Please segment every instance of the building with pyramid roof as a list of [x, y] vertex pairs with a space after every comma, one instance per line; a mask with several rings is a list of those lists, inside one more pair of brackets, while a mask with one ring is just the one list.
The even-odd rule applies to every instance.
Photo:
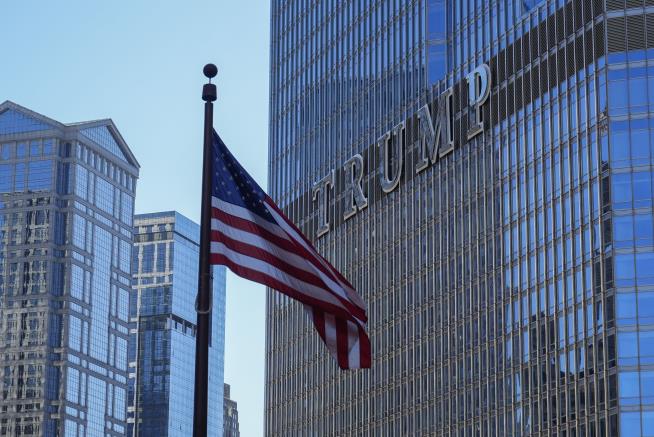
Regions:
[[123, 436], [127, 430], [128, 356], [130, 273], [134, 195], [140, 166], [114, 124], [110, 119], [68, 124], [63, 124], [7, 100], [0, 105], [0, 364], [3, 379], [0, 385], [0, 435], [43, 436]]

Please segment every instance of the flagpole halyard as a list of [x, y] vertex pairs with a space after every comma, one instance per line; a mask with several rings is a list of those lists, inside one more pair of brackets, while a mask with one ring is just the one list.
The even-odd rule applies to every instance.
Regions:
[[211, 267], [209, 263], [211, 214], [212, 170], [211, 156], [213, 120], [213, 103], [217, 98], [216, 86], [210, 80], [217, 75], [217, 66], [208, 63], [203, 69], [203, 73], [210, 81], [203, 86], [202, 98], [205, 104], [203, 161], [200, 245], [198, 279], [198, 293], [196, 303], [197, 320], [196, 331], [196, 358], [195, 363], [193, 437], [207, 437], [208, 388], [208, 366], [212, 303], [212, 276]]

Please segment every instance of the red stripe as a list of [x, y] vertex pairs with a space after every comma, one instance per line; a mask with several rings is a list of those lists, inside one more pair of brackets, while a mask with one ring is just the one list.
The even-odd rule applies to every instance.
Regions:
[[356, 317], [360, 319], [366, 316], [365, 312], [351, 302], [332, 292], [324, 282], [318, 276], [292, 265], [280, 258], [256, 246], [233, 239], [221, 232], [216, 230], [211, 230], [211, 241], [224, 243], [229, 248], [239, 253], [265, 262], [279, 269], [292, 276], [317, 287], [336, 299], [349, 311]]
[[[359, 358], [359, 368], [371, 368], [371, 352], [370, 341], [365, 330], [361, 325], [357, 323], [357, 331], [360, 357]], [[337, 344], [338, 349], [335, 351], [329, 350], [330, 354], [336, 357], [341, 368], [346, 369], [351, 368], [349, 363], [347, 347], [349, 347], [347, 338], [343, 339], [341, 334], [342, 332], [342, 326], [336, 325], [337, 337]], [[326, 341], [326, 335], [325, 331], [326, 321], [324, 312], [318, 308], [313, 308], [312, 316], [313, 324], [325, 345], [329, 348]], [[334, 319], [337, 321], [343, 322], [343, 319]], [[345, 352], [340, 345], [345, 345]], [[346, 326], [346, 328], [345, 338], [348, 334]], [[345, 361], [342, 360], [345, 356]]]
[[314, 325], [323, 341], [326, 343], [325, 324], [324, 312], [321, 309], [313, 307], [313, 319]]
[[290, 275], [310, 284], [323, 289], [327, 287], [320, 278], [311, 273], [290, 264], [286, 262], [281, 258], [259, 247], [236, 240], [217, 230], [211, 230], [211, 241], [216, 242], [221, 242], [231, 249], [244, 255], [261, 260], [281, 270]]
[[[314, 255], [321, 258], [324, 261], [331, 272], [334, 275], [342, 282], [353, 290], [355, 288], [350, 284], [348, 280], [343, 277], [340, 272], [336, 269], [321, 255], [316, 251], [313, 245], [300, 230], [296, 227], [294, 223], [287, 218], [285, 214], [281, 211], [270, 197], [266, 196], [264, 200], [267, 204], [277, 212], [285, 221], [299, 236], [306, 244], [314, 250]], [[293, 237], [289, 235], [289, 237]]]
[[[309, 248], [311, 256], [314, 256], [317, 261], [314, 265], [321, 265], [328, 269], [332, 278], [339, 283], [344, 290], [348, 300], [361, 309], [365, 313], [365, 304], [349, 282], [321, 255], [316, 251], [312, 244], [304, 235], [285, 215], [268, 196], [264, 200], [280, 217], [291, 229], [298, 237], [297, 239], [287, 231], [287, 235], [294, 241], [298, 241], [298, 245], [302, 246], [301, 241]], [[367, 316], [364, 316], [363, 321], [365, 324], [367, 321]]]
[[[260, 236], [270, 241], [281, 248], [291, 252], [296, 252], [297, 250], [296, 243], [287, 239], [281, 237], [271, 232], [252, 221], [235, 216], [216, 208], [212, 208], [212, 217], [234, 228]], [[270, 225], [279, 226], [274, 224]]]
[[277, 290], [282, 293], [294, 299], [313, 307], [317, 307], [356, 323], [356, 319], [347, 311], [342, 308], [332, 304], [306, 295], [300, 292], [289, 285], [271, 276], [260, 271], [243, 266], [234, 262], [222, 254], [210, 253], [210, 264], [219, 264], [228, 266], [234, 273], [246, 279], [252, 280]]
[[347, 321], [337, 316], [335, 319], [337, 339], [337, 355], [339, 366], [343, 369], [348, 369], [349, 367], [348, 351], [349, 347], [348, 340], [348, 330]]
[[212, 217], [221, 221], [237, 229], [259, 235], [272, 242], [276, 245], [286, 250], [302, 255], [317, 268], [335, 282], [338, 282], [332, 273], [330, 269], [326, 268], [319, 260], [315, 259], [319, 254], [310, 252], [300, 245], [285, 232], [279, 225], [271, 223], [272, 226], [279, 227], [280, 231], [292, 239], [283, 238], [275, 234], [260, 226], [255, 222], [232, 215], [222, 210], [216, 208], [212, 208]]
[[[216, 208], [212, 208], [212, 217], [234, 228], [260, 236], [285, 250], [298, 254], [335, 282], [338, 282], [330, 272], [316, 257], [321, 255], [315, 253], [311, 253], [293, 240], [284, 239], [251, 221], [230, 214]], [[360, 307], [345, 297], [335, 292], [328, 286], [322, 282], [321, 286], [350, 309], [354, 315], [365, 323], [367, 322], [367, 317], [365, 309]], [[222, 241], [217, 239], [216, 229], [211, 231], [211, 241]], [[279, 229], [285, 233], [282, 228]], [[274, 224], [272, 226], [279, 226]]]
[[371, 347], [370, 340], [365, 330], [362, 326], [358, 325], [359, 338], [360, 356], [360, 368], [371, 368]]
[[287, 218], [284, 212], [280, 209], [278, 207], [272, 199], [267, 195], [264, 200], [267, 204], [277, 212], [285, 221], [303, 240], [309, 247], [313, 247], [313, 245], [292, 221]]

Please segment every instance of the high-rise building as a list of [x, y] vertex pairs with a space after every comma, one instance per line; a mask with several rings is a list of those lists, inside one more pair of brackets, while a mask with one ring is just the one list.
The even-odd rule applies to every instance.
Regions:
[[350, 280], [368, 304], [373, 361], [371, 370], [340, 371], [321, 343], [302, 307], [273, 292], [267, 300], [266, 435], [396, 435], [519, 436], [526, 435], [623, 436], [654, 435], [654, 238], [652, 180], [654, 154], [654, 4], [651, 0], [491, 1], [469, 0], [327, 1], [271, 1], [270, 186], [272, 196], [332, 263]]
[[229, 384], [224, 384], [224, 412], [223, 433], [223, 437], [240, 437], [237, 403], [235, 400], [231, 399], [230, 392], [230, 388]]
[[[198, 280], [200, 226], [177, 212], [171, 211], [136, 215], [134, 219], [134, 244], [132, 264], [132, 299], [130, 307], [130, 344], [129, 363], [130, 377], [129, 408], [130, 436], [186, 437], [192, 435], [193, 423], [196, 313], [195, 308]], [[223, 393], [225, 306], [225, 267], [213, 266], [213, 307], [211, 323], [209, 359], [208, 424], [209, 435], [217, 437], [223, 434]]]
[[127, 359], [133, 205], [139, 165], [112, 120], [101, 120], [70, 124], [63, 124], [8, 101], [0, 104], [0, 373], [0, 436], [121, 436], [127, 430]]

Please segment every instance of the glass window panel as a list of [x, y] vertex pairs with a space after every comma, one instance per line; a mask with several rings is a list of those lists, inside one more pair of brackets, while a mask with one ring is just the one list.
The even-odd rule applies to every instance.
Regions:
[[52, 184], [52, 161], [48, 160], [41, 161], [31, 161], [28, 165], [29, 172], [28, 181], [28, 190], [33, 191], [41, 191], [50, 189]]
[[654, 252], [647, 252], [643, 253], [637, 253], [635, 257], [636, 262], [637, 280], [638, 285], [649, 285], [654, 284], [653, 277], [654, 279]]
[[615, 257], [615, 273], [616, 279], [630, 279], [635, 277], [634, 256], [633, 254], [617, 254]]
[[635, 208], [648, 207], [652, 205], [652, 187], [651, 172], [637, 172], [633, 174], [633, 186], [634, 204]]
[[642, 411], [642, 433], [643, 437], [649, 437], [654, 436], [654, 411]]
[[643, 404], [654, 404], [654, 370], [645, 370], [640, 372], [641, 391], [641, 395]]
[[26, 171], [26, 167], [25, 163], [16, 163], [15, 180], [15, 185], [14, 190], [18, 192], [23, 191], [25, 188]]
[[48, 124], [42, 122], [21, 112], [12, 109], [8, 109], [0, 114], [0, 134], [6, 135], [9, 134], [43, 130], [50, 128]]
[[636, 293], [619, 293], [617, 296], [617, 304], [616, 315], [618, 320], [618, 324], [636, 324]]
[[43, 155], [47, 156], [52, 154], [54, 145], [54, 140], [50, 139], [46, 139], [43, 143]]
[[620, 414], [620, 435], [629, 436], [635, 436], [640, 435], [641, 431], [640, 420], [640, 412], [624, 412]]
[[642, 243], [644, 245], [652, 245], [652, 241], [654, 238], [654, 226], [653, 222], [654, 217], [650, 214], [642, 214], [634, 216], [634, 220], [635, 236], [636, 244]]
[[633, 216], [630, 215], [626, 216], [620, 216], [614, 217], [613, 224], [614, 222], [614, 236], [617, 241], [629, 241], [633, 240]]
[[107, 126], [97, 126], [99, 127], [88, 128], [81, 131], [82, 134], [116, 156], [120, 159], [127, 162], [125, 155], [123, 154], [120, 146]]
[[41, 145], [39, 141], [31, 141], [30, 144], [30, 156], [33, 157], [37, 157], [41, 155]]
[[632, 108], [635, 107], [646, 106], [648, 102], [647, 101], [647, 94], [643, 91], [646, 90], [647, 84], [646, 78], [642, 77], [635, 78], [631, 77], [629, 81], [629, 91], [630, 105]]
[[640, 324], [649, 324], [654, 323], [654, 292], [648, 292], [640, 291], [638, 294], [638, 316]]
[[646, 161], [649, 156], [650, 152], [649, 143], [649, 132], [646, 130], [631, 130], [631, 158], [635, 164], [646, 164]]
[[111, 183], [101, 177], [96, 177], [95, 204], [101, 209], [109, 214], [113, 214], [113, 210], [114, 202], [113, 198], [114, 194], [114, 190]]
[[5, 160], [7, 160], [13, 157], [14, 148], [14, 144], [12, 143], [2, 144], [1, 150], [0, 157]]
[[12, 191], [13, 187], [13, 174], [14, 164], [0, 164], [0, 192], [8, 192]]
[[619, 372], [619, 385], [620, 405], [631, 405], [639, 403], [640, 390], [639, 377], [639, 372], [635, 371], [629, 372]]
[[610, 108], [612, 114], [619, 114], [624, 112], [616, 110], [619, 109], [624, 108], [628, 106], [628, 85], [627, 81], [623, 80], [610, 80], [609, 83], [608, 100], [610, 104]]
[[26, 157], [27, 147], [26, 143], [22, 142], [17, 144], [16, 154], [17, 158], [22, 158]]
[[625, 163], [630, 157], [630, 138], [628, 129], [618, 130], [614, 127], [611, 133], [611, 159], [612, 163], [617, 164]]
[[621, 173], [619, 174], [614, 174], [612, 178], [612, 192], [614, 205], [618, 208], [628, 207], [631, 203], [632, 192], [631, 181], [631, 173]]
[[641, 329], [639, 333], [639, 344], [640, 352], [641, 356], [654, 356], [654, 331], [643, 330]]
[[618, 356], [626, 358], [632, 357], [636, 357], [638, 354], [637, 332], [619, 332], [618, 335]]

